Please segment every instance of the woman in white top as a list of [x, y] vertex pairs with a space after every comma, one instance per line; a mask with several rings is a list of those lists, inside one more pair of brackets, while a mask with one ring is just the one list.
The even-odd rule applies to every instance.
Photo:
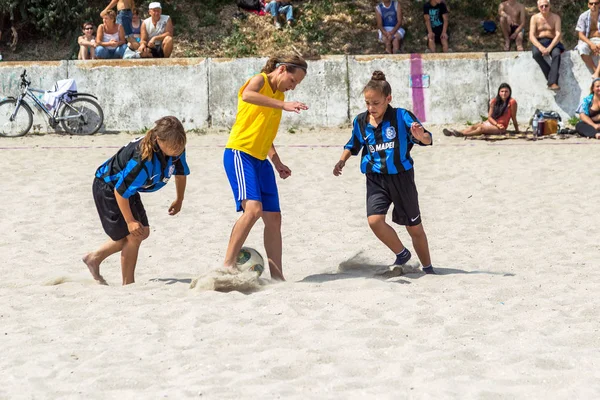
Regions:
[[169, 58], [173, 49], [173, 25], [170, 17], [166, 15], [162, 15], [162, 11], [160, 3], [156, 2], [152, 2], [149, 6], [149, 12], [151, 17], [143, 21], [141, 28], [141, 39], [140, 46], [138, 50], [142, 57]]
[[127, 47], [126, 44], [124, 28], [120, 25], [116, 24], [116, 14], [112, 9], [103, 14], [103, 23], [98, 28], [96, 39], [96, 58], [101, 59], [121, 59]]

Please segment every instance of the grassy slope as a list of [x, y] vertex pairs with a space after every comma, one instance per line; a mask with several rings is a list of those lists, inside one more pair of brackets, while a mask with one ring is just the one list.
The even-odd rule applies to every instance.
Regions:
[[[232, 18], [237, 10], [234, 0], [163, 0], [164, 13], [172, 16], [176, 31], [176, 47], [174, 57], [231, 57], [264, 56], [279, 50], [287, 50], [299, 52], [308, 57], [317, 57], [321, 54], [377, 54], [383, 51], [382, 45], [376, 41], [374, 10], [377, 1], [365, 0], [294, 0], [298, 23], [293, 28], [280, 31], [275, 30], [269, 18], [246, 13], [242, 19]], [[450, 10], [451, 48], [455, 51], [500, 51], [502, 44], [501, 33], [487, 35], [482, 32], [481, 21], [485, 19], [496, 19], [497, 7], [501, 0], [447, 0]], [[11, 52], [3, 42], [0, 48], [6, 60], [52, 60], [73, 58], [76, 49], [75, 42], [78, 31], [68, 37], [50, 40], [37, 37], [32, 32], [24, 32], [16, 52]], [[408, 30], [403, 52], [421, 52], [425, 50], [422, 0], [400, 0], [404, 14], [404, 26]], [[552, 0], [553, 10], [563, 17], [564, 44], [571, 49], [576, 43], [575, 26], [578, 15], [588, 8], [585, 4], [576, 0]], [[524, 0], [529, 15], [536, 12], [536, 0]], [[99, 11], [104, 1], [94, 0], [89, 3], [98, 4]]]

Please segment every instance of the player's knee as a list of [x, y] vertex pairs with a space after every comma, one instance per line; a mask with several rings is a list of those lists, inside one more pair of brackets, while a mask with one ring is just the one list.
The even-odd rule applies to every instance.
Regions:
[[422, 224], [417, 224], [419, 225], [411, 226], [407, 226], [407, 230], [412, 239], [417, 239], [425, 237], [426, 235], [424, 230]]
[[144, 227], [143, 232], [140, 238], [141, 238], [141, 241], [146, 240], [150, 235], [150, 231], [149, 227]]
[[263, 214], [263, 213], [262, 209], [258, 208], [248, 208], [250, 209], [244, 211], [244, 215], [248, 218], [252, 219], [252, 220], [256, 221], [261, 218], [262, 218]]
[[368, 217], [368, 223], [371, 229], [375, 229], [385, 224], [385, 216], [381, 215], [372, 215]]
[[163, 42], [163, 45], [171, 44], [173, 40], [172, 36], [168, 36], [164, 38], [162, 42]]

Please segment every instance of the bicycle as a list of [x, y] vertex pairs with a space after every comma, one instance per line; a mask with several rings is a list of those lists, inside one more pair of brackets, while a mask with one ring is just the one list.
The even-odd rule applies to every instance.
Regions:
[[65, 132], [72, 134], [87, 135], [96, 133], [102, 126], [104, 119], [102, 108], [96, 101], [97, 97], [91, 94], [69, 90], [58, 98], [58, 105], [52, 110], [47, 108], [44, 104], [34, 93], [45, 93], [44, 90], [30, 88], [31, 83], [27, 78], [26, 70], [20, 75], [21, 81], [20, 86], [21, 92], [18, 98], [10, 97], [0, 101], [0, 136], [9, 137], [18, 137], [27, 134], [33, 125], [33, 110], [25, 99], [29, 98], [37, 108], [48, 116], [50, 126], [54, 129], [60, 124]]

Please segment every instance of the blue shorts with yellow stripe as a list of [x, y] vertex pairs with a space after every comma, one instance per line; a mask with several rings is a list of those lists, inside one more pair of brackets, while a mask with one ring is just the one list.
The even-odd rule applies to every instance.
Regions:
[[226, 148], [224, 154], [223, 162], [235, 199], [237, 211], [243, 211], [242, 202], [245, 200], [255, 200], [261, 202], [263, 211], [268, 212], [280, 212], [279, 196], [273, 167], [268, 159], [260, 160], [242, 151]]

